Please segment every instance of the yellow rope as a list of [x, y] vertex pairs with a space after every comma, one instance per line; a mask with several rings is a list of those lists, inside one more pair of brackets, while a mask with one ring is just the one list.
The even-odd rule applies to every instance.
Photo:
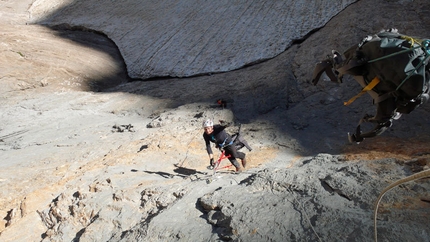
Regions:
[[421, 42], [416, 40], [412, 37], [403, 35], [399, 37], [403, 38], [402, 39], [408, 40], [411, 44], [412, 47], [416, 41], [417, 42], [419, 43]]

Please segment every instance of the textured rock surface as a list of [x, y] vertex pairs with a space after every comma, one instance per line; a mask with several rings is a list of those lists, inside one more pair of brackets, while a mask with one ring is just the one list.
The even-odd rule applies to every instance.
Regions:
[[[0, 241], [218, 241], [222, 240], [255, 241], [371, 241], [373, 236], [373, 204], [379, 192], [391, 182], [429, 167], [430, 104], [425, 105], [395, 122], [392, 128], [381, 136], [356, 145], [347, 144], [346, 133], [354, 129], [358, 119], [365, 113], [374, 113], [369, 97], [364, 96], [347, 108], [341, 104], [361, 89], [350, 79], [339, 85], [322, 81], [315, 87], [309, 83], [314, 64], [334, 48], [343, 51], [366, 35], [394, 25], [408, 35], [429, 36], [429, 1], [383, 1], [361, 0], [342, 11], [325, 26], [272, 59], [231, 72], [187, 78], [163, 79], [141, 82], [127, 82], [124, 64], [113, 42], [91, 32], [56, 30], [24, 24], [30, 20], [28, 9], [33, 1], [4, 0], [0, 2], [0, 23], [3, 31], [0, 36], [0, 84], [0, 187]], [[380, 241], [426, 241], [430, 234], [428, 223], [430, 211], [429, 178], [396, 187], [385, 195], [379, 211], [378, 228]], [[208, 160], [201, 137], [201, 122], [207, 117], [242, 123], [243, 133], [254, 149], [247, 153], [249, 166], [241, 175], [222, 170], [209, 185], [206, 167]], [[67, 8], [81, 2], [66, 1], [60, 2], [48, 1], [45, 9]], [[227, 100], [227, 108], [218, 107], [214, 101], [219, 98]], [[237, 130], [237, 125], [227, 129], [231, 134]]]
[[[208, 221], [216, 228], [218, 233], [224, 237], [235, 240], [254, 241], [283, 241], [287, 240], [296, 241], [368, 241], [373, 231], [373, 224], [369, 216], [372, 212], [374, 198], [382, 188], [380, 183], [372, 178], [379, 175], [381, 179], [393, 179], [398, 171], [399, 177], [404, 176], [404, 171], [393, 165], [393, 160], [377, 161], [372, 165], [382, 169], [390, 169], [389, 175], [385, 173], [368, 166], [368, 162], [355, 162], [347, 161], [340, 157], [335, 157], [325, 154], [303, 159], [297, 162], [296, 167], [289, 169], [268, 169], [262, 170], [241, 181], [238, 187], [229, 187], [200, 198], [200, 202], [205, 209]], [[384, 200], [395, 203], [384, 208], [380, 215], [382, 222], [378, 222], [385, 239], [392, 240], [399, 238], [414, 238], [419, 241], [424, 241], [429, 237], [428, 230], [423, 230], [420, 234], [415, 231], [416, 224], [423, 224], [429, 218], [429, 214], [425, 214], [428, 209], [421, 209], [414, 206], [422, 202], [417, 197], [421, 196], [421, 192], [428, 191], [428, 183], [419, 183], [407, 188], [396, 190], [387, 196]], [[414, 222], [401, 224], [402, 216], [408, 216], [416, 218]], [[406, 213], [402, 211], [391, 209], [391, 206], [402, 208], [412, 208]], [[236, 197], [238, 188], [248, 196]], [[397, 200], [400, 196], [404, 199]]]
[[130, 77], [143, 79], [162, 76], [183, 77], [228, 71], [277, 56], [290, 46], [294, 40], [301, 39], [310, 32], [321, 27], [334, 16], [356, 0], [345, 0], [339, 1], [323, 0], [316, 3], [311, 1], [274, 0], [266, 1], [210, 1], [192, 0], [175, 2], [165, 1], [144, 1], [134, 0], [98, 2], [85, 0], [67, 1], [36, 0], [30, 11], [32, 22], [54, 25], [64, 24], [91, 29], [105, 34], [116, 43], [125, 61]]

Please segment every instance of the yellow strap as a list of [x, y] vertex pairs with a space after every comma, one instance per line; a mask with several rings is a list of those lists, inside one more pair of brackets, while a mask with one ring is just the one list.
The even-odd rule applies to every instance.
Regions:
[[367, 86], [363, 88], [361, 92], [356, 95], [346, 102], [344, 102], [344, 105], [347, 106], [349, 105], [359, 97], [363, 95], [365, 93], [373, 89], [380, 81], [378, 77], [375, 77]]

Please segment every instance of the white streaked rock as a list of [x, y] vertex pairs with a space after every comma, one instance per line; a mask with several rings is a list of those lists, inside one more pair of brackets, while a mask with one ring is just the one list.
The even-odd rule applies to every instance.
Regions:
[[[277, 0], [249, 1], [228, 0], [210, 1], [195, 0], [181, 1], [140, 1], [136, 0], [106, 1], [102, 5], [99, 1], [91, 0], [64, 1], [36, 0], [30, 10], [32, 21], [50, 25], [66, 23], [72, 26], [79, 26], [103, 32], [117, 44], [124, 58], [130, 77], [143, 79], [162, 76], [185, 77], [203, 74], [229, 71], [276, 56], [289, 47], [294, 40], [300, 39], [313, 30], [322, 27], [334, 16], [356, 0], [331, 1], [333, 0], [309, 1]], [[45, 15], [51, 12], [56, 14]]]

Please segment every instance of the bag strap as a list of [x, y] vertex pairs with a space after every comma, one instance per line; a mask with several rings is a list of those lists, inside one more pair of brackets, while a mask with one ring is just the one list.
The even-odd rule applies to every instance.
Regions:
[[377, 77], [375, 77], [369, 84], [362, 89], [360, 93], [359, 93], [355, 96], [350, 99], [346, 102], [344, 102], [344, 105], [347, 106], [351, 104], [353, 102], [359, 97], [371, 90], [380, 82], [380, 79]]
[[337, 78], [332, 69], [333, 65], [332, 61], [329, 59], [327, 59], [316, 64], [316, 66], [313, 73], [312, 82], [313, 85], [317, 85], [318, 82], [323, 72], [324, 73], [325, 72], [332, 82], [340, 83], [342, 81], [341, 80]]

